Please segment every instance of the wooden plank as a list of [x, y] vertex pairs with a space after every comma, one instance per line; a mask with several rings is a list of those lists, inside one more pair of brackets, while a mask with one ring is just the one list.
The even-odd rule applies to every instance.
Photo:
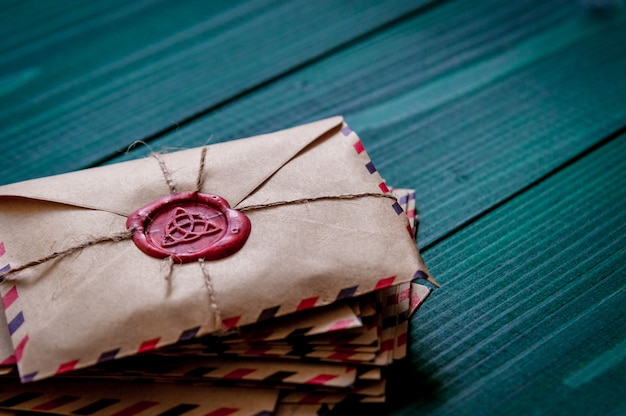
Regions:
[[[114, 16], [120, 17], [133, 12], [138, 7], [130, 7], [121, 0], [114, 0], [106, 2], [87, 2], [71, 0], [61, 2], [48, 0], [31, 1], [3, 1], [0, 5], [0, 37], [3, 41], [0, 45], [0, 61], [6, 62], [31, 51], [35, 49], [41, 49], [41, 44], [49, 44], [60, 39], [68, 39], [68, 29], [75, 29], [84, 30], [89, 27], [96, 26]], [[141, 2], [140, 8], [145, 8], [150, 2]]]
[[[148, 137], [217, 105], [331, 51], [428, 4], [430, 0], [411, 2], [395, 0], [361, 2], [358, 8], [340, 0], [326, 0], [321, 2], [261, 0], [239, 3], [193, 1], [144, 8], [121, 18], [103, 21], [93, 30], [68, 28], [66, 37], [47, 46], [45, 39], [22, 46], [35, 48], [36, 52], [23, 54], [19, 60], [9, 60], [1, 70], [8, 74], [0, 119], [3, 128], [0, 132], [1, 149], [5, 162], [12, 169], [1, 176], [3, 183], [31, 177], [76, 169], [95, 162], [131, 141]], [[2, 15], [4, 22], [13, 20], [10, 13]], [[121, 7], [138, 8], [133, 2]], [[11, 53], [19, 54], [21, 47]]]
[[[468, 406], [460, 400], [473, 400], [472, 406], [495, 405], [501, 411], [532, 412], [532, 406], [548, 413], [581, 412], [577, 405], [584, 404], [589, 413], [606, 414], [614, 407], [624, 404], [624, 396], [608, 393], [618, 380], [626, 381], [625, 349], [616, 348], [626, 340], [626, 322], [623, 318], [626, 284], [624, 280], [626, 248], [626, 212], [622, 209], [626, 196], [626, 134], [579, 161], [426, 253], [438, 276], [449, 282], [449, 296], [436, 297], [420, 318], [419, 330], [429, 334], [416, 342], [420, 355], [448, 388], [455, 389], [455, 398], [447, 400], [441, 411]], [[588, 365], [603, 357], [614, 365], [599, 369]], [[551, 397], [559, 397], [558, 402], [552, 402]], [[509, 386], [502, 380], [512, 380]]]
[[626, 404], [626, 321], [623, 316], [626, 299], [626, 212], [623, 208], [626, 196], [626, 134], [579, 160], [538, 185], [425, 252], [425, 259], [442, 286], [431, 297], [413, 319], [411, 337], [411, 362], [397, 369], [397, 380], [390, 386], [391, 398], [387, 412], [376, 411], [368, 414], [424, 415], [591, 414], [620, 414]]
[[[512, 46], [578, 14], [579, 8], [567, 1], [545, 2], [534, 0], [504, 4], [496, 0], [471, 3], [457, 0], [443, 4], [324, 59], [308, 66], [203, 117], [187, 127], [182, 127], [161, 139], [154, 141], [155, 146], [191, 146], [203, 143], [210, 137], [217, 142], [271, 131], [341, 113], [349, 116], [375, 105], [380, 104], [419, 87], [469, 64], [503, 52]], [[380, 116], [374, 118], [373, 123], [384, 121]], [[356, 128], [363, 127], [357, 121]]]
[[[583, 14], [577, 4], [569, 7], [549, 2], [527, 3], [482, 3], [489, 13], [472, 3], [459, 1], [448, 3], [304, 69], [212, 113], [198, 121], [153, 143], [155, 147], [190, 147], [205, 143], [210, 136], [216, 141], [254, 134], [353, 109], [346, 118], [361, 136], [378, 168], [392, 185], [417, 188], [418, 202], [423, 221], [420, 233], [420, 244], [427, 246], [549, 172], [626, 124], [626, 79], [623, 75], [626, 61], [622, 46], [626, 40], [624, 12], [598, 19]], [[387, 107], [401, 107], [397, 112], [389, 113]]]

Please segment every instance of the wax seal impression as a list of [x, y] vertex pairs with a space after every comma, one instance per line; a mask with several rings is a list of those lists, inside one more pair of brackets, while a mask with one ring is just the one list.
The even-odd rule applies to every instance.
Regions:
[[140, 250], [153, 257], [160, 258], [171, 257], [176, 263], [186, 263], [200, 259], [215, 260], [229, 256], [243, 247], [251, 230], [251, 225], [247, 216], [240, 212], [231, 208], [227, 201], [220, 196], [195, 192], [182, 192], [157, 199], [134, 212], [127, 218], [126, 227], [133, 230], [133, 241]]

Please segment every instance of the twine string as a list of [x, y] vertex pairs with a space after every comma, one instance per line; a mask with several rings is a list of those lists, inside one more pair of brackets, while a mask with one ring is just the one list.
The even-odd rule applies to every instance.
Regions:
[[157, 160], [163, 174], [165, 180], [170, 190], [170, 193], [173, 194], [177, 193], [177, 190], [171, 174], [170, 174], [164, 161], [159, 155], [159, 154], [155, 152], [150, 152], [152, 157]]
[[221, 313], [217, 303], [216, 298], [214, 287], [204, 259], [198, 259], [198, 263], [204, 277], [204, 281], [208, 294], [209, 301], [209, 305], [210, 309], [214, 312], [214, 316], [216, 328], [223, 328], [223, 323], [221, 317]]
[[73, 246], [63, 250], [55, 252], [34, 261], [29, 262], [18, 267], [10, 269], [10, 270], [0, 275], [0, 283], [2, 283], [7, 277], [22, 271], [50, 261], [64, 257], [83, 250], [88, 247], [108, 242], [119, 242], [131, 238], [134, 230], [126, 230], [126, 231], [109, 236], [98, 237], [75, 246]]
[[207, 146], [203, 146], [201, 151], [200, 164], [198, 172], [197, 180], [196, 181], [196, 191], [200, 193], [203, 185], [204, 177], [204, 169], [207, 150]]
[[[132, 238], [135, 229], [131, 229], [109, 236], [98, 237], [75, 246], [51, 254], [12, 269], [0, 275], [0, 284], [9, 276], [52, 260], [61, 258], [98, 244], [109, 242], [118, 242]], [[237, 209], [242, 212], [287, 205], [304, 204], [316, 201], [327, 200], [348, 200], [367, 197], [387, 198], [397, 200], [393, 195], [369, 192], [363, 193], [321, 196], [291, 200], [278, 201], [262, 204], [257, 204]], [[202, 272], [209, 299], [209, 307], [214, 313], [216, 327], [223, 329], [223, 323], [220, 310], [217, 303], [214, 287], [204, 259], [198, 259], [198, 263]], [[158, 162], [166, 182], [172, 194], [178, 193], [172, 177], [163, 159], [156, 153], [152, 151], [151, 156]], [[206, 146], [202, 148], [198, 173], [196, 181], [196, 191], [200, 192], [203, 186], [205, 162], [207, 150]], [[169, 282], [173, 273], [174, 261], [171, 256], [166, 258], [167, 272], [165, 278]]]
[[[0, 275], [0, 284], [9, 276], [29, 268], [34, 267], [52, 260], [69, 255], [95, 245], [107, 242], [115, 242], [125, 240], [131, 238], [134, 231], [133, 229], [109, 236], [105, 236], [86, 241], [78, 245], [51, 254], [12, 269]], [[371, 193], [360, 193], [354, 194], [331, 195], [291, 200], [278, 201], [238, 208], [239, 211], [243, 212], [263, 209], [280, 206], [289, 205], [304, 204], [316, 201], [327, 200], [349, 200], [367, 197], [387, 198], [395, 201], [396, 199], [393, 195], [389, 194]], [[168, 261], [169, 271], [166, 275], [166, 280], [172, 275], [173, 261], [170, 256]]]
[[393, 195], [389, 194], [371, 193], [368, 192], [364, 193], [335, 195], [329, 195], [291, 200], [278, 201], [262, 204], [246, 206], [247, 207], [236, 208], [237, 210], [242, 212], [269, 208], [286, 205], [304, 204], [316, 201], [325, 200], [348, 200], [366, 197], [388, 198], [396, 201], [397, 199]]
[[165, 280], [170, 281], [171, 278], [173, 273], [174, 260], [173, 260], [172, 256], [169, 256], [164, 259], [166, 263], [166, 271], [167, 271], [164, 277]]

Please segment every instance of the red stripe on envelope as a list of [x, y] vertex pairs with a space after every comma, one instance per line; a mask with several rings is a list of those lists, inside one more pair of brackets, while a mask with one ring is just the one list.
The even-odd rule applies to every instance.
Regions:
[[222, 323], [224, 328], [226, 329], [230, 329], [236, 327], [237, 324], [241, 317], [242, 316], [236, 316], [234, 317], [228, 318], [223, 320]]
[[157, 402], [141, 401], [119, 411], [111, 416], [133, 416], [140, 413], [149, 408], [155, 406], [160, 403]]
[[397, 276], [391, 276], [379, 280], [375, 286], [374, 290], [378, 290], [383, 289], [392, 285], [396, 277]]
[[421, 305], [422, 301], [419, 296], [415, 293], [411, 294], [410, 309], [409, 313], [412, 314], [414, 313], [417, 308]]
[[409, 305], [409, 316], [413, 315], [415, 312], [421, 305], [427, 297], [431, 291], [431, 289], [425, 286], [417, 284], [411, 284], [411, 292]]
[[246, 355], [263, 355], [267, 353], [269, 351], [271, 351], [272, 347], [270, 346], [255, 346], [248, 349], [243, 353]]
[[232, 414], [240, 410], [240, 409], [236, 408], [232, 408], [222, 407], [204, 415], [205, 416], [227, 416]]
[[399, 335], [397, 339], [396, 345], [399, 347], [405, 345], [407, 341], [407, 334], [406, 332], [404, 333]]
[[256, 371], [256, 369], [245, 368], [241, 368], [235, 370], [228, 373], [223, 376], [224, 379], [242, 379], [246, 376]]
[[378, 185], [382, 192], [387, 193], [389, 192], [389, 188], [387, 186], [384, 182], [382, 182]]
[[15, 355], [13, 354], [6, 357], [1, 363], [0, 361], [0, 365], [11, 365], [16, 364], [17, 361]]
[[381, 345], [380, 351], [381, 353], [393, 350], [394, 346], [394, 339], [390, 339], [382, 342]]
[[5, 310], [12, 305], [15, 300], [19, 297], [16, 286], [13, 286], [2, 298], [3, 305]]
[[328, 359], [334, 360], [345, 361], [349, 361], [350, 357], [354, 355], [356, 353], [352, 352], [336, 352], [327, 357], [329, 358]]
[[310, 298], [306, 298], [301, 301], [296, 309], [298, 311], [311, 308], [314, 307], [319, 298], [320, 297], [312, 297]]
[[75, 366], [78, 364], [79, 360], [77, 359], [78, 360], [74, 360], [61, 364], [58, 368], [55, 374], [60, 374], [74, 370]]
[[329, 327], [327, 331], [329, 332], [348, 328], [354, 324], [356, 320], [353, 318], [348, 318], [350, 319], [346, 319], [340, 320], [334, 323]]
[[157, 345], [160, 340], [160, 337], [151, 340], [145, 341], [140, 345], [137, 351], [137, 353], [139, 353], [149, 351], [155, 349]]
[[79, 399], [79, 397], [73, 396], [61, 396], [54, 399], [44, 403], [32, 408], [34, 410], [49, 411], [65, 405]]
[[412, 289], [408, 288], [398, 293], [390, 295], [387, 297], [386, 304], [387, 306], [394, 305], [407, 300], [410, 298], [410, 292], [411, 290]]
[[22, 357], [25, 346], [28, 341], [29, 337], [28, 335], [25, 335], [21, 342], [18, 345], [15, 349], [15, 354], [16, 362], [20, 362], [20, 361]]
[[3, 242], [0, 242], [0, 257], [4, 255], [6, 251], [5, 248], [5, 246]]
[[357, 154], [360, 154], [365, 150], [363, 145], [361, 141], [360, 140], [353, 144], [355, 151], [356, 149]]
[[298, 401], [298, 403], [303, 404], [316, 404], [320, 402], [323, 399], [327, 397], [327, 395], [318, 393], [311, 393], [309, 394], [308, 394]]
[[305, 384], [323, 385], [329, 381], [334, 379], [337, 378], [337, 375], [325, 374], [321, 374], [312, 378], [305, 382]]

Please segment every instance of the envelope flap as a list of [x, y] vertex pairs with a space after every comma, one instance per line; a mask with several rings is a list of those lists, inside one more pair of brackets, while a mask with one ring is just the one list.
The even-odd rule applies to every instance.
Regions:
[[[195, 190], [200, 163], [200, 149], [196, 148], [172, 153], [159, 155], [159, 159], [152, 157], [60, 175], [32, 180], [0, 187], [0, 197], [18, 197], [42, 200], [85, 208], [105, 211], [125, 216], [148, 203], [171, 192], [158, 159], [163, 161], [177, 192]], [[218, 194], [235, 206], [264, 182], [309, 144], [327, 132], [341, 125], [342, 117], [335, 117], [269, 134], [209, 146], [205, 162], [203, 192]]]
[[[201, 192], [217, 194], [225, 198], [231, 206], [235, 207], [310, 144], [327, 133], [341, 127], [343, 117], [335, 117], [265, 135], [208, 146], [203, 173], [204, 184]], [[195, 148], [195, 154], [190, 157], [185, 152], [176, 152], [162, 155], [163, 160], [172, 171], [172, 177], [177, 186], [184, 190], [193, 190], [196, 184], [200, 159], [200, 150]]]

